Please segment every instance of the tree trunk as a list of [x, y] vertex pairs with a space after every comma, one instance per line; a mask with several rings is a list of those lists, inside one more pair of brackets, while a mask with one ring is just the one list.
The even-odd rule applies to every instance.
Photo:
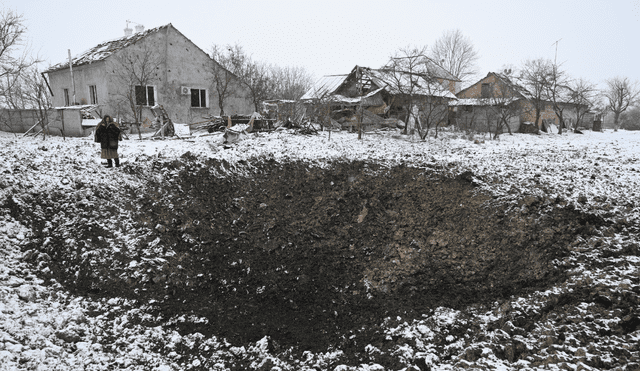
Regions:
[[220, 94], [218, 94], [218, 102], [220, 109], [220, 116], [224, 116], [224, 107], [223, 109], [224, 104], [224, 100]]
[[[561, 113], [558, 117], [559, 117], [559, 129], [558, 134], [560, 134], [560, 136], [563, 132], [564, 121]], [[557, 113], [556, 114], [557, 116]]]
[[509, 135], [513, 135], [512, 131], [511, 131], [510, 127], [506, 118], [503, 118], [504, 125], [507, 127], [507, 132], [508, 130]]

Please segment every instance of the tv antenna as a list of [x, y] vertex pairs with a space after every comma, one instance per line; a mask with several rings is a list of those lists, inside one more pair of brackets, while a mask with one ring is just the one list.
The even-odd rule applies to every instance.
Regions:
[[139, 25], [141, 25], [137, 23], [129, 20], [126, 20], [126, 27], [129, 28], [129, 24]]
[[557, 64], [557, 53], [559, 40], [560, 41], [563, 39], [561, 38], [554, 42], [551, 46], [553, 46], [555, 43], [555, 51], [554, 64]]

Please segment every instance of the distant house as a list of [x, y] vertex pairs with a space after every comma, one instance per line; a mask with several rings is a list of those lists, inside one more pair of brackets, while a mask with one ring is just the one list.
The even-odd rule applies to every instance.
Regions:
[[[96, 46], [72, 59], [72, 69], [67, 61], [52, 66], [46, 71], [53, 95], [53, 105], [57, 107], [88, 104], [97, 105], [102, 115], [109, 115], [131, 123], [133, 119], [133, 107], [142, 107], [140, 122], [149, 127], [155, 116], [151, 108], [157, 105], [162, 105], [173, 122], [190, 124], [200, 121], [205, 117], [219, 113], [212, 73], [214, 61], [210, 56], [170, 24], [163, 26], [137, 32]], [[226, 114], [249, 113], [253, 111], [251, 102], [243, 97], [234, 96], [228, 99], [224, 109]], [[143, 80], [134, 81], [144, 74], [148, 77]], [[145, 67], [147, 72], [140, 72]]]
[[[538, 130], [549, 131], [552, 127], [560, 125], [560, 120], [553, 108], [553, 103], [549, 101], [543, 101], [538, 122], [534, 124], [535, 118], [535, 106], [533, 97], [529, 91], [512, 80], [508, 74], [489, 72], [487, 76], [470, 86], [456, 93], [458, 100], [451, 102], [452, 119], [456, 121], [459, 126], [473, 128], [479, 131], [494, 131], [498, 121], [502, 119], [505, 124], [503, 129], [514, 132], [532, 130]], [[576, 105], [568, 102], [562, 102], [564, 122], [566, 126], [571, 126], [576, 121]]]
[[[299, 99], [304, 103], [315, 110], [315, 114], [329, 113], [332, 119], [337, 121], [344, 126], [350, 126], [354, 124], [356, 109], [361, 106], [364, 108], [363, 121], [365, 125], [380, 126], [387, 118], [389, 122], [401, 121], [405, 124], [409, 118], [409, 105], [414, 110], [418, 111], [427, 104], [440, 106], [440, 110], [447, 111], [447, 102], [456, 99], [455, 93], [460, 81], [441, 67], [434, 63], [430, 65], [428, 71], [418, 72], [397, 71], [385, 68], [378, 69], [356, 66], [349, 74], [323, 76]], [[446, 114], [441, 118], [446, 122]]]

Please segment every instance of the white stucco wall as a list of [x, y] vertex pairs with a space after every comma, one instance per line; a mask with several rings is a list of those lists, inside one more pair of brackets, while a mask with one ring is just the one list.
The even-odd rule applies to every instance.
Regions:
[[[157, 53], [157, 59], [164, 61], [157, 70], [150, 85], [154, 85], [156, 104], [162, 104], [172, 120], [177, 123], [193, 123], [203, 121], [203, 117], [219, 114], [220, 110], [211, 72], [212, 61], [207, 54], [170, 25], [148, 35], [123, 51], [116, 52], [105, 60], [73, 68], [76, 92], [76, 101], [81, 104], [90, 103], [89, 86], [96, 85], [98, 94], [98, 101], [102, 114], [108, 114], [115, 117], [127, 115], [131, 116], [129, 107], [118, 108], [114, 102], [121, 100], [126, 87], [117, 77], [118, 58], [124, 53], [140, 53], [146, 49]], [[69, 69], [49, 73], [49, 82], [54, 93], [53, 100], [54, 106], [64, 106], [63, 88], [69, 89], [70, 101], [73, 101], [73, 89]], [[248, 114], [254, 111], [249, 99], [239, 97], [228, 98], [225, 104], [225, 114]], [[207, 89], [207, 108], [191, 108], [191, 95], [181, 95], [181, 87]], [[155, 117], [149, 108], [144, 108], [143, 113], [143, 121], [149, 122]]]

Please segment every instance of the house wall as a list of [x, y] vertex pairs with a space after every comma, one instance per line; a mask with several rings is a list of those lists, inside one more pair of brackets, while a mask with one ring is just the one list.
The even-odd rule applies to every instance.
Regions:
[[[559, 123], [559, 119], [556, 114], [551, 103], [546, 103], [544, 106], [544, 110], [541, 110], [539, 119], [537, 123], [539, 128], [541, 128], [544, 120], [548, 120], [557, 126]], [[536, 114], [534, 104], [528, 101], [523, 101], [523, 110], [520, 116], [522, 122], [535, 122], [535, 118]]]
[[[455, 123], [460, 129], [475, 132], [495, 132], [496, 128], [496, 121], [498, 117], [495, 112], [494, 113], [490, 107], [482, 106], [472, 106], [470, 110], [463, 106], [458, 106], [455, 113]], [[510, 117], [508, 124], [511, 132], [518, 132], [520, 125], [520, 119], [518, 116]], [[502, 131], [507, 132], [506, 127]]]
[[[560, 121], [553, 108], [553, 103], [547, 102], [543, 111], [541, 111], [541, 115], [538, 123], [538, 128], [542, 128], [544, 120], [546, 120], [555, 125], [559, 125]], [[563, 118], [566, 126], [571, 127], [575, 122], [577, 117], [575, 109], [575, 105], [570, 104], [566, 104], [563, 110]], [[526, 105], [521, 116], [521, 121], [523, 122], [527, 121], [530, 122], [535, 122], [535, 109], [532, 103], [525, 101], [522, 103]], [[589, 123], [584, 122], [581, 124], [589, 126]], [[583, 117], [583, 121], [588, 119], [588, 117]]]
[[[156, 41], [159, 43], [166, 42], [167, 54], [167, 63], [166, 80], [163, 91], [165, 108], [173, 113], [178, 118], [178, 122], [191, 123], [202, 121], [203, 117], [220, 114], [212, 71], [212, 59], [189, 40], [173, 28], [169, 28], [162, 32], [167, 32], [166, 39]], [[243, 114], [249, 114], [255, 110], [249, 100], [243, 97], [231, 97], [226, 100], [224, 110], [226, 115]], [[207, 108], [191, 108], [191, 95], [181, 95], [181, 87], [184, 87], [207, 90]], [[246, 89], [239, 93], [246, 96]]]
[[63, 131], [65, 136], [78, 137], [83, 137], [89, 135], [94, 128], [83, 128], [81, 124], [82, 122], [82, 117], [80, 109], [57, 109], [56, 111], [55, 119], [49, 124], [48, 128], [51, 134], [56, 135], [62, 135]]
[[[457, 97], [462, 99], [467, 98], [482, 98], [482, 84], [490, 83], [492, 86], [494, 96], [502, 96], [501, 86], [504, 86], [494, 74], [487, 74], [489, 75], [457, 94]], [[542, 111], [541, 109], [540, 117], [537, 123], [538, 128], [542, 128], [544, 122], [546, 121], [555, 125], [559, 125], [560, 121], [554, 110], [552, 102], [546, 102]], [[520, 122], [535, 122], [535, 108], [532, 102], [525, 100], [520, 100], [520, 107], [521, 111], [519, 119]], [[563, 112], [563, 116], [566, 125], [570, 125], [576, 121], [575, 105], [566, 103]]]
[[[44, 125], [46, 134], [50, 135], [76, 137], [81, 137], [89, 135], [92, 131], [94, 127], [82, 127], [82, 118], [80, 109], [75, 109], [50, 109], [43, 111], [32, 109], [17, 110], [9, 109], [4, 109], [0, 110], [0, 130], [15, 133], [39, 133], [42, 129], [42, 125]], [[40, 120], [45, 114], [44, 123]]]
[[[45, 125], [56, 117], [56, 113], [55, 110], [42, 111], [35, 109], [0, 109], [0, 130], [3, 131], [15, 133], [24, 133], [35, 125], [41, 123], [41, 119], [46, 113]], [[40, 125], [38, 125], [36, 131], [40, 130]]]
[[[131, 108], [126, 104], [122, 104], [123, 96], [127, 89], [123, 82], [115, 77], [118, 64], [117, 58], [124, 53], [133, 53], [148, 50], [156, 51], [158, 60], [163, 61], [149, 85], [153, 85], [155, 89], [155, 103], [163, 106], [174, 123], [192, 123], [203, 121], [203, 117], [220, 114], [220, 110], [211, 71], [211, 63], [214, 63], [207, 54], [173, 27], [168, 26], [148, 35], [129, 47], [113, 54], [103, 61], [76, 67], [73, 70], [76, 89], [76, 103], [90, 103], [89, 86], [96, 85], [98, 94], [98, 103], [102, 113], [132, 121]], [[52, 99], [55, 107], [64, 106], [63, 89], [68, 88], [71, 102], [73, 91], [69, 70], [49, 72], [49, 82], [54, 94]], [[228, 98], [225, 104], [225, 114], [245, 114], [253, 112], [253, 106], [243, 90], [235, 97]], [[205, 89], [207, 93], [207, 108], [191, 107], [191, 95], [182, 95], [181, 87]], [[149, 107], [144, 107], [142, 113], [143, 128], [148, 128], [155, 116]]]
[[494, 74], [490, 74], [476, 83], [461, 91], [456, 94], [457, 98], [463, 99], [482, 98], [482, 85], [487, 83], [492, 85], [493, 92], [495, 97], [501, 97], [503, 93], [501, 90], [501, 85]]
[[52, 101], [53, 107], [61, 107], [65, 105], [63, 90], [68, 88], [70, 104], [73, 104], [73, 93], [75, 84], [76, 99], [75, 103], [82, 104], [90, 104], [89, 85], [95, 85], [97, 89], [98, 100], [98, 104], [104, 104], [108, 99], [108, 91], [107, 87], [108, 81], [108, 75], [105, 69], [105, 64], [102, 60], [94, 63], [76, 67], [73, 68], [73, 81], [71, 77], [70, 69], [66, 69], [54, 72], [49, 72], [49, 83], [53, 92]]
[[441, 84], [449, 90], [452, 94], [456, 94], [460, 89], [460, 82], [454, 81], [452, 80], [438, 79], [439, 83]]

